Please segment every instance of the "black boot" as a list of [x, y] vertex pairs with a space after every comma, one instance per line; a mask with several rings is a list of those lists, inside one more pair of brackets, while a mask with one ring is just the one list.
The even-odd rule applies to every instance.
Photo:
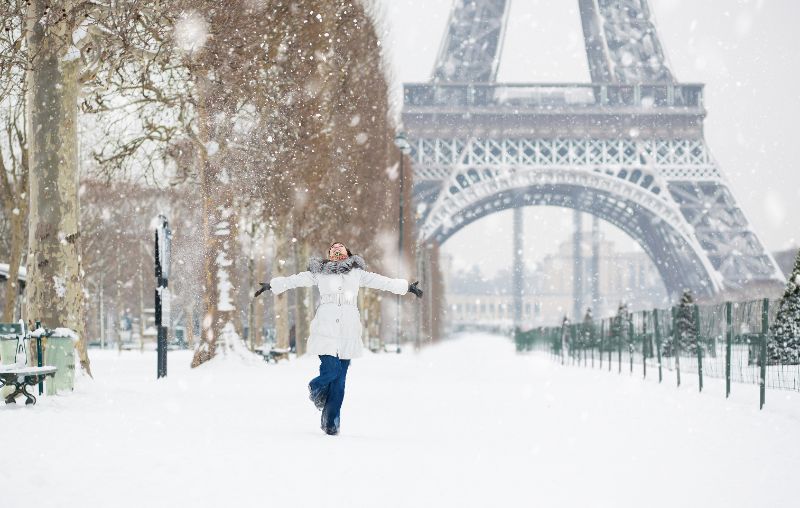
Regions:
[[338, 418], [336, 422], [335, 421], [333, 426], [328, 426], [328, 415], [324, 409], [321, 416], [321, 428], [327, 435], [331, 435], [333, 436], [338, 435], [339, 431], [338, 424]]

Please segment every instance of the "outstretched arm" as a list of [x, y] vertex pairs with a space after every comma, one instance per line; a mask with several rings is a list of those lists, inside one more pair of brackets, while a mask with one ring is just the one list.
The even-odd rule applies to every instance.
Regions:
[[308, 271], [304, 271], [290, 276], [282, 277], [276, 277], [270, 280], [269, 284], [272, 291], [275, 295], [281, 294], [287, 290], [299, 287], [310, 287], [316, 285], [316, 279], [315, 275]]
[[389, 291], [395, 294], [404, 295], [408, 292], [409, 285], [407, 280], [403, 279], [394, 279], [378, 274], [370, 272], [362, 271], [360, 281], [360, 286], [385, 291]]

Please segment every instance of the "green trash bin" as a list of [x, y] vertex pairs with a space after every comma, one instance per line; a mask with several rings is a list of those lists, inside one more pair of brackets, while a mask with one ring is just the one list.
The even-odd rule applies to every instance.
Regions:
[[4, 336], [0, 336], [0, 364], [6, 365], [15, 363], [18, 340], [16, 336], [11, 336], [8, 335]]
[[61, 391], [67, 390], [72, 391], [74, 387], [75, 363], [75, 351], [73, 339], [69, 337], [53, 335], [45, 339], [44, 365], [56, 367], [57, 369], [55, 376], [46, 380], [46, 395], [53, 395]]
[[0, 323], [0, 364], [6, 365], [15, 363], [16, 353], [18, 342], [18, 336], [22, 334], [22, 325], [18, 323]]

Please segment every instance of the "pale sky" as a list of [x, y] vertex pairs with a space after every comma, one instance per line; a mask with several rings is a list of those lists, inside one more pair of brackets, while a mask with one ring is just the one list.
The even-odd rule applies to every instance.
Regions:
[[[797, 204], [800, 199], [800, 174], [793, 159], [798, 129], [793, 120], [800, 117], [800, 56], [795, 38], [796, 20], [800, 18], [800, 2], [793, 0], [650, 0], [659, 35], [671, 69], [680, 82], [705, 83], [705, 102], [708, 112], [705, 122], [706, 139], [735, 196], [759, 237], [771, 252], [798, 245], [800, 224]], [[505, 82], [589, 82], [589, 76], [576, 0], [513, 0], [498, 78]], [[381, 0], [387, 24], [387, 48], [397, 83], [428, 81], [453, 0]], [[444, 250], [454, 255], [458, 266], [478, 260], [487, 273], [511, 263], [511, 214], [509, 210], [478, 221], [454, 236], [444, 246]], [[572, 210], [543, 207], [526, 208], [525, 249], [528, 262], [554, 251], [558, 242], [566, 238], [571, 228]], [[603, 228], [618, 244], [618, 250], [632, 250], [635, 244], [610, 225]], [[487, 255], [473, 256], [478, 239], [488, 250]]]

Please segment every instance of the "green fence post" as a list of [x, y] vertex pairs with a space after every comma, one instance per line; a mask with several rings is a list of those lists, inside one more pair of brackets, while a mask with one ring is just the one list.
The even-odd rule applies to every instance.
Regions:
[[584, 326], [582, 322], [580, 329], [582, 349], [582, 354], [583, 364], [584, 368], [588, 364], [587, 359], [588, 337], [585, 334]]
[[574, 350], [575, 346], [574, 341], [572, 337], [573, 330], [572, 325], [568, 325], [568, 331], [567, 329], [568, 337], [567, 342], [569, 346], [568, 351], [569, 359], [574, 366]]
[[562, 344], [563, 346], [563, 330], [557, 327], [553, 327], [550, 332], [551, 346], [554, 352], [554, 358], [564, 364]]
[[611, 372], [612, 366], [612, 354], [613, 346], [611, 334], [611, 324], [609, 320], [608, 335], [608, 343], [609, 341], [608, 350], [608, 354], [607, 358], [608, 364], [608, 368], [609, 372]]
[[563, 347], [564, 343], [564, 329], [561, 327], [554, 327], [552, 330], [551, 337], [552, 343], [555, 353], [556, 359], [563, 365], [565, 361], [565, 351]]
[[732, 346], [733, 331], [732, 318], [732, 303], [727, 301], [725, 305], [726, 313], [726, 350], [725, 367], [726, 389], [726, 398], [729, 397], [731, 389], [731, 368]]
[[564, 332], [563, 328], [559, 327], [560, 328], [554, 328], [552, 335], [553, 345], [557, 361], [558, 360], [563, 365], [565, 362], [565, 351], [563, 347], [564, 341]]
[[673, 352], [675, 360], [677, 383], [678, 388], [681, 384], [680, 369], [680, 347], [679, 336], [677, 328], [677, 307], [673, 305], [672, 310], [672, 319], [673, 323], [672, 330]]
[[587, 349], [589, 346], [589, 337], [584, 336], [583, 339], [583, 363], [584, 367], [588, 365], [587, 358]]
[[614, 349], [614, 344], [611, 340], [611, 321], [609, 321], [608, 324], [608, 371], [611, 372], [611, 353]]
[[555, 359], [559, 361], [563, 364], [564, 362], [563, 339], [563, 330], [555, 326], [551, 331], [550, 335], [552, 347], [553, 347]]
[[601, 370], [603, 367], [603, 356], [604, 334], [604, 322], [601, 318], [600, 338], [599, 345], [599, 366]]
[[575, 331], [575, 325], [570, 325], [570, 354], [572, 359], [572, 363], [573, 367], [576, 363], [579, 363], [579, 357], [577, 349], [577, 343]]
[[663, 378], [662, 373], [661, 343], [661, 339], [660, 332], [658, 316], [658, 309], [653, 309], [654, 337], [657, 354], [658, 375], [659, 379], [659, 383], [661, 383]]
[[767, 360], [766, 355], [767, 351], [768, 331], [768, 322], [769, 302], [768, 298], [764, 298], [762, 308], [762, 326], [761, 337], [760, 360], [761, 358], [759, 385], [760, 387], [760, 409], [762, 409], [765, 403], [766, 373], [766, 368]]
[[580, 344], [580, 348], [578, 352], [579, 356], [578, 355], [579, 365], [583, 362], [583, 366], [585, 366], [586, 362], [585, 348], [583, 332], [583, 328], [582, 324], [580, 325], [576, 325], [576, 335]]
[[703, 386], [703, 367], [702, 365], [703, 349], [701, 342], [700, 326], [699, 309], [699, 305], [694, 305], [693, 310], [695, 326], [695, 343], [697, 355], [698, 367], [699, 391], [702, 392]]
[[617, 334], [616, 339], [618, 351], [618, 373], [621, 374], [621, 370], [622, 348], [622, 326], [625, 326], [620, 323], [619, 327], [615, 327]]
[[569, 356], [569, 360], [574, 364], [574, 350], [575, 346], [574, 341], [572, 337], [573, 330], [572, 325], [568, 325], [567, 334], [568, 332], [567, 341], [569, 346], [568, 351]]
[[562, 329], [561, 343], [561, 347], [562, 365], [568, 365], [570, 360], [569, 356], [571, 344], [569, 344], [569, 327], [568, 325]]
[[628, 322], [628, 346], [629, 352], [630, 374], [634, 373], [633, 372], [634, 359], [635, 347], [635, 338], [633, 322], [633, 317], [631, 313]]
[[647, 334], [646, 311], [642, 311], [642, 342], [643, 374], [643, 378], [646, 379], [647, 371], [647, 351], [648, 353], [647, 344]]

